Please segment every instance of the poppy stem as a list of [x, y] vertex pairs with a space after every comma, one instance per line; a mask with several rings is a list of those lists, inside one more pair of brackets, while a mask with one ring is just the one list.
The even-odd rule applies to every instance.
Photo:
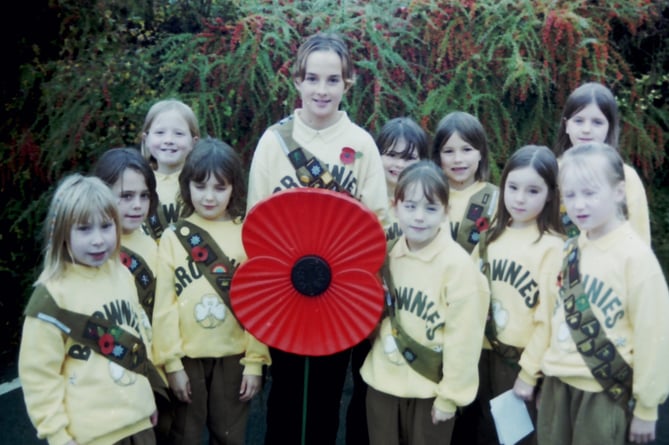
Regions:
[[309, 381], [309, 356], [305, 356], [304, 373], [303, 397], [302, 418], [301, 444], [302, 445], [306, 445], [306, 431], [307, 409], [308, 381]]

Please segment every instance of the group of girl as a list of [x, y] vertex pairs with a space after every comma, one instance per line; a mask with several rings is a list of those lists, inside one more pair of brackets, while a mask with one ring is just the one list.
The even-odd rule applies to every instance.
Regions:
[[[499, 187], [489, 182], [489, 151], [481, 122], [469, 113], [451, 112], [438, 123], [430, 149], [427, 133], [410, 118], [394, 118], [381, 129], [376, 141], [339, 109], [343, 96], [354, 83], [353, 63], [344, 41], [336, 34], [320, 33], [308, 38], [299, 48], [292, 75], [302, 106], [261, 135], [250, 167], [247, 195], [241, 160], [230, 146], [214, 138], [201, 138], [193, 110], [178, 100], [159, 101], [147, 114], [142, 141], [143, 158], [135, 148], [111, 149], [100, 157], [91, 176], [69, 175], [57, 187], [46, 219], [44, 268], [26, 312], [19, 362], [27, 409], [39, 435], [54, 444], [98, 443], [103, 444], [201, 443], [205, 428], [214, 444], [244, 444], [250, 400], [261, 390], [263, 368], [269, 366], [270, 386], [265, 444], [335, 444], [342, 392], [349, 366], [353, 375], [354, 387], [347, 422], [347, 443], [402, 444], [498, 443], [488, 401], [509, 388], [526, 401], [538, 430], [526, 443], [559, 444], [647, 442], [654, 439], [657, 408], [669, 392], [662, 351], [669, 346], [669, 331], [662, 319], [669, 306], [669, 291], [650, 244], [647, 206], [642, 183], [617, 153], [618, 119], [615, 98], [602, 84], [587, 83], [570, 94], [562, 117], [555, 151], [530, 144], [514, 152], [504, 166]], [[386, 231], [388, 258], [382, 274], [387, 288], [387, 311], [373, 335], [347, 351], [311, 358], [308, 383], [301, 372], [306, 357], [264, 346], [241, 326], [230, 307], [229, 288], [234, 269], [247, 258], [241, 241], [242, 216], [256, 203], [283, 189], [304, 186], [331, 186], [350, 195], [375, 212]], [[157, 405], [159, 386], [150, 376], [155, 371], [169, 385], [172, 401]], [[287, 156], [285, 146], [300, 147], [299, 159]], [[303, 391], [308, 391], [308, 421], [304, 426]], [[573, 236], [566, 244], [565, 226]], [[540, 394], [540, 404], [528, 403]]]

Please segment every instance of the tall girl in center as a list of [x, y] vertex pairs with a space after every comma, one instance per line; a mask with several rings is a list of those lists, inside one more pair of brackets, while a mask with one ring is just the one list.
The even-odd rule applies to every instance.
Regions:
[[449, 200], [448, 183], [442, 171], [431, 161], [421, 161], [403, 170], [395, 190], [394, 209], [403, 233], [389, 253], [388, 266], [383, 273], [392, 303], [387, 305], [386, 317], [382, 322], [378, 334], [361, 370], [362, 377], [369, 386], [367, 394], [367, 413], [370, 445], [410, 445], [450, 444], [456, 408], [470, 403], [475, 397], [478, 381], [477, 363], [479, 358], [489, 300], [488, 288], [470, 257], [451, 237], [446, 228]]
[[[379, 152], [371, 135], [350, 120], [346, 112], [339, 109], [343, 96], [354, 83], [354, 67], [347, 45], [339, 35], [331, 33], [318, 33], [307, 38], [300, 46], [293, 69], [293, 81], [301, 100], [301, 108], [295, 109], [292, 115], [267, 129], [258, 142], [251, 165], [249, 179], [248, 209], [276, 192], [295, 187], [334, 187], [356, 198], [375, 213], [384, 224], [388, 206], [384, 173]], [[350, 349], [330, 355], [310, 358], [305, 437], [308, 444], [334, 445], [336, 441], [342, 392], [351, 353]], [[302, 435], [302, 397], [305, 377], [297, 369], [304, 369], [305, 357], [272, 348], [271, 387], [267, 404], [267, 418], [266, 445], [300, 443]], [[299, 157], [289, 157], [290, 153], [298, 153]], [[317, 167], [308, 169], [306, 164]]]
[[200, 444], [205, 425], [209, 431], [211, 443], [244, 445], [250, 399], [261, 390], [262, 365], [269, 365], [268, 349], [245, 331], [232, 312], [229, 300], [229, 285], [236, 268], [246, 257], [241, 238], [241, 218], [244, 212], [245, 191], [241, 161], [231, 147], [217, 139], [208, 138], [200, 141], [189, 155], [179, 176], [180, 192], [183, 203], [182, 217], [173, 230], [165, 230], [159, 244], [159, 263], [154, 316], [155, 346], [158, 362], [164, 365], [170, 387], [177, 399], [171, 435], [171, 444]]
[[486, 230], [494, 214], [497, 201], [498, 187], [489, 182], [489, 153], [486, 135], [483, 127], [476, 117], [466, 112], [456, 111], [445, 116], [437, 126], [433, 140], [432, 158], [442, 169], [448, 178], [450, 189], [450, 203], [449, 218], [452, 237], [469, 253], [478, 242], [480, 232]]
[[[556, 158], [548, 147], [529, 145], [519, 149], [509, 158], [502, 173], [497, 211], [489, 231], [485, 232], [471, 256], [479, 262], [489, 281], [491, 293], [491, 307], [481, 359], [479, 364], [480, 380], [478, 407], [481, 413], [468, 441], [473, 444], [499, 444], [490, 412], [490, 400], [513, 387], [519, 372], [518, 360], [529, 341], [538, 341], [535, 314], [540, 301], [549, 293], [552, 301], [557, 291], [555, 283], [561, 265], [564, 240], [559, 215], [559, 197], [557, 184], [558, 166]], [[535, 367], [528, 371], [526, 377], [534, 385], [539, 377], [539, 364], [535, 362]], [[532, 434], [519, 443], [526, 445], [536, 444], [536, 436]], [[527, 404], [532, 418], [536, 420], [536, 410], [533, 404]]]

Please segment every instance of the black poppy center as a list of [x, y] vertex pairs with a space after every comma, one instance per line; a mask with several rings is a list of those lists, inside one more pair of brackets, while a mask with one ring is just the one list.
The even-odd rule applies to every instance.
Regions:
[[329, 265], [323, 258], [313, 255], [308, 255], [297, 260], [293, 266], [291, 273], [291, 280], [295, 289], [302, 294], [311, 297], [318, 296], [327, 290], [331, 282], [331, 270]]

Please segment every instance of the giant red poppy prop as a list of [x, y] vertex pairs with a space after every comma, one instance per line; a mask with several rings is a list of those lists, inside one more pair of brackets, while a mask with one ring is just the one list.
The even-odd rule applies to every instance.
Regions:
[[383, 306], [383, 289], [376, 275], [385, 257], [385, 235], [376, 215], [355, 200], [341, 193], [322, 189], [296, 188], [277, 193], [255, 205], [246, 217], [242, 231], [243, 242], [248, 258], [237, 270], [232, 280], [230, 296], [235, 314], [248, 331], [265, 344], [290, 353], [312, 356], [329, 355], [354, 345], [369, 335], [379, 320]]

